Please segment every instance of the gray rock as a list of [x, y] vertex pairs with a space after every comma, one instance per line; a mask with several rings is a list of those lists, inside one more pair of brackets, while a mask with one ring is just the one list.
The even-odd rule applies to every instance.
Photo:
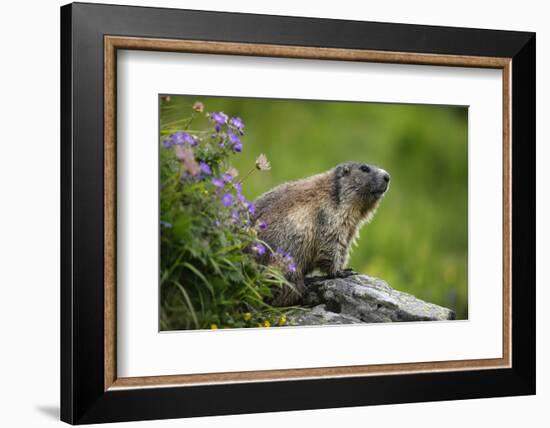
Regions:
[[320, 304], [310, 309], [297, 310], [286, 318], [290, 320], [290, 324], [297, 325], [313, 325], [336, 324], [348, 324], [361, 323], [360, 319], [344, 314], [336, 313], [328, 310], [324, 304]]
[[326, 277], [315, 277], [307, 279], [308, 289], [304, 299], [304, 305], [312, 308], [297, 310], [286, 317], [291, 325], [302, 325], [343, 324], [418, 321], [430, 321], [451, 320], [455, 319], [455, 312], [447, 308], [423, 301], [410, 294], [398, 291], [389, 286], [385, 281], [364, 275], [352, 275], [346, 278], [327, 279]]

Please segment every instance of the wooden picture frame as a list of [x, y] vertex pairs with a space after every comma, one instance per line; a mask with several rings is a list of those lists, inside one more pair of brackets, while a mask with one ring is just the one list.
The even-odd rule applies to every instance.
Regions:
[[[530, 33], [239, 14], [84, 4], [74, 4], [61, 7], [62, 194], [61, 393], [61, 419], [72, 424], [242, 413], [529, 394], [535, 393], [535, 207], [535, 35]], [[120, 49], [374, 62], [502, 69], [503, 77], [503, 231], [503, 358], [375, 365], [122, 378], [116, 375], [116, 51]], [[269, 401], [256, 398], [269, 395]]]

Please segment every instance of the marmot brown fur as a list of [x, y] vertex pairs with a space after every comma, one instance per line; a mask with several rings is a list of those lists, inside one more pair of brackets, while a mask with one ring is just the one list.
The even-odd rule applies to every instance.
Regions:
[[[326, 172], [296, 181], [282, 184], [262, 195], [255, 202], [256, 210], [252, 221], [266, 222], [266, 229], [259, 232], [259, 237], [274, 250], [285, 251], [293, 257], [296, 270], [288, 273], [287, 279], [295, 285], [295, 289], [283, 288], [276, 294], [272, 303], [278, 306], [285, 306], [299, 303], [305, 289], [304, 276], [317, 269], [331, 277], [347, 276], [350, 272], [345, 270], [351, 247], [358, 236], [359, 228], [372, 218], [382, 197], [389, 187], [390, 175], [385, 171], [375, 166], [354, 162], [345, 162]], [[267, 252], [262, 261], [269, 264], [271, 256]]]

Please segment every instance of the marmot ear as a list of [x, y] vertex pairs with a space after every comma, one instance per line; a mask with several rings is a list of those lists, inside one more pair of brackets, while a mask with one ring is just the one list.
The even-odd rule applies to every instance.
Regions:
[[350, 173], [350, 169], [349, 166], [345, 165], [341, 165], [337, 167], [336, 172], [336, 177], [339, 178], [349, 174]]

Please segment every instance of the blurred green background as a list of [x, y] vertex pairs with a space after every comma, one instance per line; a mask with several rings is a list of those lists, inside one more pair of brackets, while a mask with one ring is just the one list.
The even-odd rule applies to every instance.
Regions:
[[[280, 183], [301, 178], [327, 170], [344, 161], [352, 160], [377, 165], [387, 170], [392, 176], [391, 186], [371, 223], [363, 227], [358, 245], [353, 251], [349, 266], [359, 272], [385, 279], [393, 288], [410, 293], [422, 299], [454, 309], [458, 319], [468, 319], [467, 261], [468, 241], [467, 206], [468, 197], [467, 108], [463, 107], [264, 99], [172, 95], [161, 104], [161, 123], [172, 123], [189, 116], [194, 101], [202, 101], [207, 112], [223, 111], [230, 116], [239, 116], [246, 123], [243, 153], [234, 157], [233, 165], [244, 175], [254, 164], [256, 157], [264, 152], [271, 163], [271, 171], [254, 173], [244, 184], [243, 192], [251, 200]], [[192, 123], [191, 129], [203, 129], [206, 124], [205, 118], [204, 122]]]

